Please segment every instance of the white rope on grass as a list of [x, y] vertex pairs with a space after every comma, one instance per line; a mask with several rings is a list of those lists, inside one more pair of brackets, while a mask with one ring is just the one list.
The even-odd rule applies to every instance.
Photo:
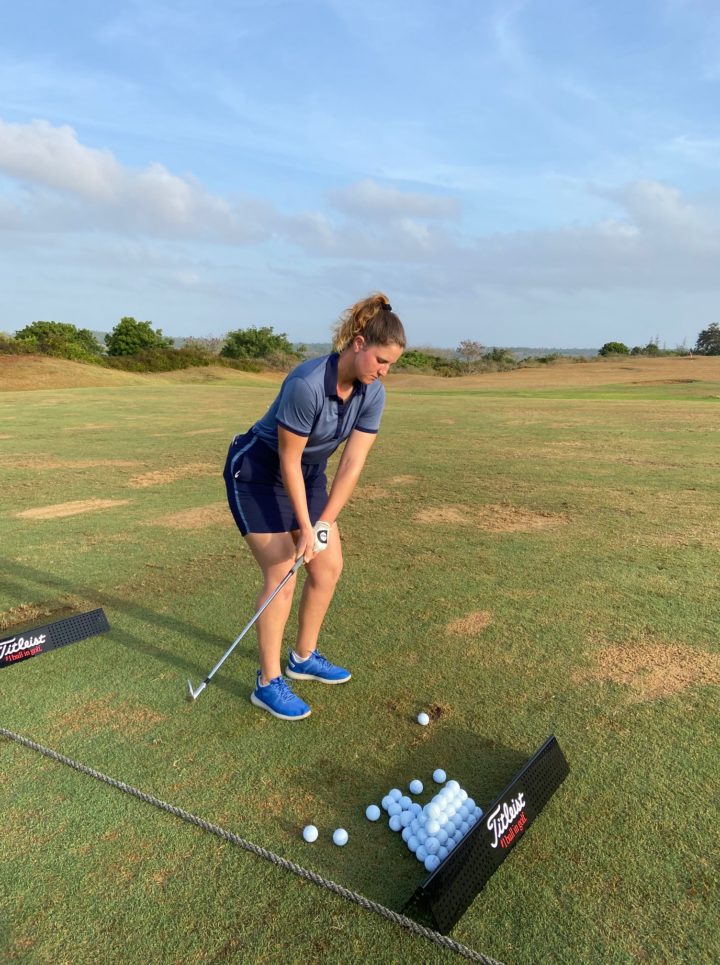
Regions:
[[276, 865], [365, 909], [373, 912], [405, 929], [457, 954], [466, 959], [486, 965], [502, 965], [502, 963], [483, 954], [384, 906], [292, 862], [264, 848], [246, 840], [183, 809], [163, 801], [132, 786], [104, 774], [53, 750], [0, 726], [0, 735], [16, 743], [36, 751], [50, 759], [63, 764], [177, 817]]

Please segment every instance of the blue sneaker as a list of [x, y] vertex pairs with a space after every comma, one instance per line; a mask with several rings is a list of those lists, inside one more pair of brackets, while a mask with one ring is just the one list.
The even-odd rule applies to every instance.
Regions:
[[304, 719], [311, 714], [311, 708], [294, 694], [283, 677], [279, 676], [273, 679], [265, 686], [260, 687], [260, 674], [258, 670], [255, 688], [251, 694], [250, 699], [253, 705], [264, 709], [277, 718], [292, 721]]
[[291, 650], [286, 671], [288, 677], [301, 680], [317, 680], [327, 684], [338, 684], [346, 682], [351, 679], [351, 673], [347, 670], [332, 664], [316, 649], [307, 659], [301, 662], [295, 660]]

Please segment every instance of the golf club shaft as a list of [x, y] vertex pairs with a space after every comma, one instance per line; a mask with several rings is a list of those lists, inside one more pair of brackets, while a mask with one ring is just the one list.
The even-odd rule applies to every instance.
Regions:
[[190, 681], [188, 681], [191, 694], [195, 700], [205, 688], [215, 674], [231, 654], [236, 646], [276, 596], [304, 562], [304, 556], [300, 555], [290, 570], [270, 595], [259, 608], [232, 644], [204, 679], [196, 691], [192, 687]]

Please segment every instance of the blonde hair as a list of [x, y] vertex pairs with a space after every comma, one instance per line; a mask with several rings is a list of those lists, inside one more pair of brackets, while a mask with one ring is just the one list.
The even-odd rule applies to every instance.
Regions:
[[404, 349], [406, 345], [405, 331], [399, 317], [393, 312], [387, 296], [382, 293], [376, 293], [356, 303], [341, 314], [337, 323], [333, 330], [333, 347], [335, 351], [341, 352], [348, 348], [358, 335], [362, 335], [367, 345], [386, 345], [395, 344]]

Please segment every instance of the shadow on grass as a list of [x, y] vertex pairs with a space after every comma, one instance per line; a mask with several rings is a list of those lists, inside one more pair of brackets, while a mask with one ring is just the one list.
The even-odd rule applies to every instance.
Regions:
[[[195, 687], [230, 645], [232, 641], [206, 631], [167, 614], [160, 614], [146, 607], [94, 587], [85, 587], [35, 568], [15, 562], [6, 562], [4, 566], [3, 581], [7, 586], [25, 594], [29, 584], [39, 585], [42, 589], [79, 597], [97, 606], [106, 607], [144, 624], [183, 636], [195, 643], [199, 641], [208, 645], [207, 659], [201, 664], [169, 651], [123, 628], [111, 625], [112, 640], [146, 657], [150, 657], [178, 669], [191, 678]], [[245, 695], [246, 688], [215, 677], [212, 684], [233, 696]], [[48, 617], [44, 616], [22, 625], [24, 630], [49, 623]], [[51, 621], [70, 615], [70, 611], [53, 613]]]
[[377, 823], [368, 822], [363, 813], [368, 803], [378, 803], [395, 786], [409, 796], [408, 785], [412, 779], [420, 779], [425, 787], [421, 795], [409, 795], [424, 806], [442, 787], [433, 781], [432, 774], [438, 766], [445, 770], [448, 779], [455, 779], [485, 811], [537, 749], [529, 744], [522, 750], [507, 747], [476, 733], [450, 725], [439, 726], [433, 739], [415, 747], [394, 762], [379, 766], [371, 760], [349, 763], [347, 758], [323, 759], [307, 774], [298, 773], [297, 780], [320, 799], [331, 813], [348, 815], [348, 802], [355, 802], [353, 823], [356, 837], [361, 837], [363, 860], [343, 866], [343, 884], [400, 911], [427, 873], [407, 847], [400, 834], [389, 830], [385, 812]]

